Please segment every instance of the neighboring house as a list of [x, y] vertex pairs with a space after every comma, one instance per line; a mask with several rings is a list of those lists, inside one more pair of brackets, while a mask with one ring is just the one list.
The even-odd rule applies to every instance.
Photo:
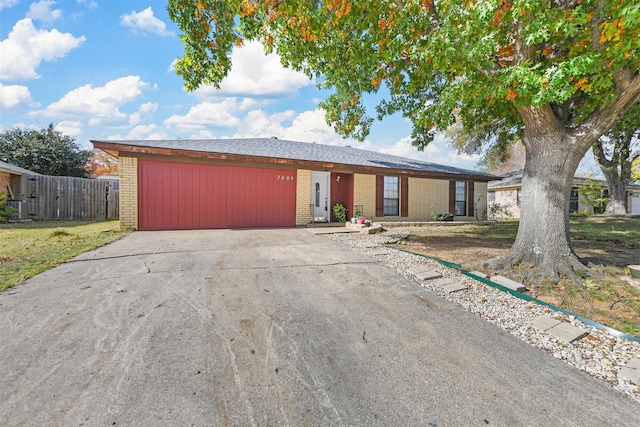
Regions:
[[26, 213], [24, 206], [25, 200], [15, 200], [21, 193], [21, 175], [41, 175], [31, 171], [0, 160], [0, 191], [8, 193], [8, 206], [13, 209], [12, 219], [19, 219], [24, 217]]
[[[502, 208], [495, 211], [496, 217], [507, 217], [520, 218], [520, 212], [521, 193], [522, 179], [522, 171], [515, 172], [503, 175], [501, 180], [489, 182], [487, 195], [489, 208], [498, 205]], [[579, 194], [578, 188], [583, 185], [586, 185], [594, 182], [603, 185], [603, 196], [607, 195], [606, 184], [607, 181], [575, 176], [573, 182], [573, 188], [570, 197], [570, 212], [576, 212], [603, 213], [606, 207], [605, 205], [594, 206], [585, 200], [583, 196]], [[627, 194], [625, 206], [629, 214], [636, 215], [640, 215], [640, 185], [630, 184], [627, 189]]]
[[286, 227], [301, 226], [314, 221], [336, 221], [332, 208], [337, 202], [347, 207], [349, 218], [359, 210], [365, 218], [377, 221], [432, 221], [440, 214], [451, 212], [457, 220], [473, 220], [486, 214], [486, 182], [497, 177], [488, 174], [353, 148], [280, 140], [276, 138], [256, 138], [252, 139], [113, 141], [91, 141], [95, 147], [119, 158], [120, 184], [120, 220], [122, 225], [142, 230], [266, 227]]
[[0, 162], [0, 191], [7, 192], [9, 195], [9, 199], [14, 199], [20, 192], [20, 179], [21, 175], [39, 175], [39, 174], [23, 168], [1, 161]]

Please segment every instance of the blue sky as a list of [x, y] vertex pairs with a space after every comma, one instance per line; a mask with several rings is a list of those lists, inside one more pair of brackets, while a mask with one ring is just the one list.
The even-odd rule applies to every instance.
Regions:
[[391, 117], [375, 124], [366, 142], [343, 139], [325, 123], [324, 114], [316, 105], [326, 95], [303, 75], [283, 68], [275, 55], [265, 56], [259, 44], [249, 43], [233, 52], [233, 69], [218, 90], [205, 86], [190, 94], [184, 89], [182, 79], [172, 71], [172, 64], [183, 52], [178, 30], [166, 14], [166, 1], [144, 0], [62, 0], [58, 1], [0, 0], [0, 131], [15, 127], [39, 129], [52, 123], [56, 129], [76, 139], [80, 146], [91, 148], [89, 139], [168, 139], [270, 137], [335, 145], [346, 145], [475, 170], [479, 157], [455, 154], [440, 136], [421, 153], [411, 146], [409, 123], [400, 117]]

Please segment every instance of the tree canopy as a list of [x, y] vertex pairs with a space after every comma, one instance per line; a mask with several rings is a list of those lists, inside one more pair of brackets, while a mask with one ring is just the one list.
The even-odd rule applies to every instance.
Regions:
[[118, 176], [119, 164], [118, 159], [103, 151], [96, 148], [92, 153], [89, 159], [87, 167], [92, 177], [105, 176]]
[[91, 150], [81, 150], [73, 138], [65, 135], [54, 129], [52, 123], [46, 128], [38, 130], [29, 130], [16, 128], [0, 132], [0, 160], [7, 162], [26, 169], [46, 175], [61, 176], [88, 177], [90, 172], [85, 168], [91, 155]]
[[[276, 50], [287, 65], [317, 79], [321, 87], [333, 89], [334, 93], [322, 103], [328, 119], [340, 133], [361, 138], [367, 136], [374, 112], [379, 117], [399, 111], [412, 121], [414, 144], [421, 149], [432, 139], [435, 131], [447, 129], [459, 116], [465, 128], [482, 129], [487, 141], [495, 141], [523, 132], [523, 122], [517, 111], [519, 107], [551, 105], [568, 125], [584, 122], [591, 113], [614, 101], [621, 86], [629, 86], [640, 65], [640, 4], [629, 0], [541, 1], [520, 0], [506, 1], [363, 1], [341, 0], [310, 1], [236, 0], [225, 1], [205, 0], [190, 2], [169, 0], [169, 14], [182, 28], [186, 54], [176, 64], [176, 72], [185, 79], [186, 87], [192, 90], [204, 83], [218, 85], [230, 69], [229, 52], [246, 39], [260, 39], [268, 50]], [[379, 91], [384, 85], [391, 94], [372, 112], [366, 110], [361, 95]], [[640, 83], [633, 83], [635, 93]]]

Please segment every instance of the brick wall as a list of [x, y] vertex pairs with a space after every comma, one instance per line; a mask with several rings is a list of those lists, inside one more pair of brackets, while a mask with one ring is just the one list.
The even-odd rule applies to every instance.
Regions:
[[354, 210], [356, 205], [362, 205], [363, 211], [363, 216], [368, 219], [375, 219], [376, 188], [376, 176], [374, 175], [354, 174]]
[[[432, 221], [437, 215], [449, 212], [449, 180], [441, 179], [409, 178], [408, 193], [408, 217], [393, 216], [375, 217], [376, 189], [376, 179], [375, 175], [354, 174], [354, 205], [363, 205], [364, 216], [375, 221], [398, 221], [417, 222]], [[461, 217], [456, 217], [456, 220], [471, 221], [475, 220], [475, 212], [477, 211], [479, 219], [485, 219], [486, 211], [487, 184], [483, 182], [474, 182], [474, 212], [469, 212], [469, 216]]]
[[119, 214], [121, 226], [129, 227], [137, 231], [138, 227], [138, 159], [131, 157], [120, 157], [119, 162], [120, 190], [120, 197]]
[[409, 178], [409, 217], [401, 220], [412, 221], [432, 221], [440, 214], [449, 212], [449, 182], [446, 180], [442, 180], [419, 178]]
[[305, 170], [299, 169], [297, 172], [296, 197], [296, 225], [304, 225], [310, 223], [311, 213], [311, 170]]
[[506, 212], [510, 212], [511, 215], [506, 215], [502, 212], [497, 212], [496, 217], [507, 217], [520, 218], [520, 207], [517, 203], [517, 189], [513, 189], [505, 190], [495, 190], [495, 201], [493, 202], [502, 206]]

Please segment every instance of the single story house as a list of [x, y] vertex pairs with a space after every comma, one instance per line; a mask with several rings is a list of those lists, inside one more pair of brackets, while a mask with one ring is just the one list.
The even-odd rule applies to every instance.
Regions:
[[433, 221], [439, 214], [452, 213], [455, 220], [473, 220], [485, 217], [487, 182], [497, 178], [492, 175], [349, 147], [281, 140], [276, 138], [254, 138], [250, 139], [183, 140], [112, 140], [91, 141], [95, 147], [119, 159], [120, 187], [120, 220], [122, 225], [141, 230], [157, 230], [302, 226], [315, 221], [336, 221], [332, 207], [339, 202], [348, 209], [348, 218], [357, 215], [375, 221]]
[[[499, 205], [502, 208], [495, 212], [497, 217], [507, 217], [520, 218], [520, 209], [522, 178], [522, 171], [517, 171], [500, 176], [502, 180], [490, 181], [488, 184], [488, 191], [487, 196], [489, 209], [493, 206]], [[571, 192], [570, 211], [573, 212], [603, 213], [606, 207], [603, 203], [595, 206], [590, 203], [579, 193], [578, 187], [592, 183], [597, 183], [603, 186], [603, 196], [607, 195], [606, 182], [607, 181], [577, 176], [573, 180], [573, 187]], [[634, 215], [640, 215], [640, 185], [632, 184], [627, 187], [626, 208], [628, 213]]]
[[16, 200], [22, 194], [21, 181], [22, 175], [40, 175], [40, 174], [0, 160], [0, 191], [7, 193], [7, 206], [13, 209], [12, 219], [20, 219], [26, 217], [27, 211], [24, 200]]

